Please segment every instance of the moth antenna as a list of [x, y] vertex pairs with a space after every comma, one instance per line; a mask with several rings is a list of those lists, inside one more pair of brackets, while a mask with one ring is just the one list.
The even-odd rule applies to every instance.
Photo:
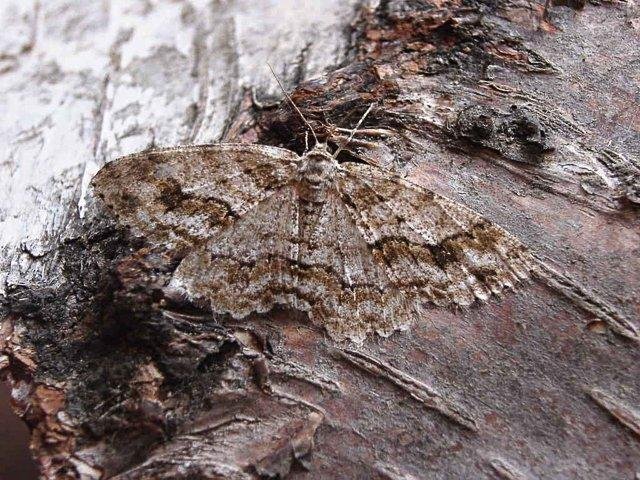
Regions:
[[305, 117], [286, 91], [283, 85], [278, 77], [269, 63], [267, 63], [268, 67], [286, 98], [291, 104], [295, 110], [299, 115], [311, 132], [316, 144], [319, 144], [318, 139], [312, 127]]
[[353, 138], [355, 134], [366, 118], [376, 103], [372, 103], [365, 112], [360, 119], [352, 131], [347, 139], [336, 151], [333, 155], [333, 159], [337, 158], [338, 154], [346, 148], [346, 147]]

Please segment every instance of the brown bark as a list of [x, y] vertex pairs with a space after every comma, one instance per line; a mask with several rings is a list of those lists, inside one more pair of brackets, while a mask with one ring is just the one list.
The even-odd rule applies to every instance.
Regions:
[[[237, 321], [216, 318], [192, 306], [176, 306], [161, 295], [175, 265], [161, 247], [130, 238], [100, 211], [73, 226], [78, 233], [57, 247], [58, 277], [53, 287], [12, 287], [6, 292], [1, 336], [5, 375], [16, 385], [18, 412], [32, 429], [32, 447], [46, 478], [504, 478], [634, 478], [640, 471], [639, 229], [640, 161], [637, 53], [640, 49], [638, 14], [633, 4], [466, 2], [384, 1], [374, 7], [362, 7], [353, 26], [351, 51], [344, 63], [317, 79], [301, 82], [291, 95], [324, 141], [337, 147], [370, 104], [376, 107], [340, 160], [365, 160], [381, 165], [473, 209], [515, 235], [534, 252], [541, 265], [536, 278], [497, 299], [463, 310], [431, 308], [429, 318], [385, 339], [370, 337], [362, 346], [334, 342], [298, 312], [278, 311]], [[223, 140], [276, 144], [302, 152], [305, 126], [285, 104], [259, 107], [248, 92], [231, 113]]]

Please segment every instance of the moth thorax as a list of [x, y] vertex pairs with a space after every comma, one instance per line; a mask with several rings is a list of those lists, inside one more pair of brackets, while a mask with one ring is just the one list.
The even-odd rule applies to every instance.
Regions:
[[301, 197], [306, 200], [312, 202], [320, 202], [324, 201], [328, 187], [332, 184], [338, 162], [328, 154], [323, 152], [311, 152], [304, 156], [299, 169], [301, 191], [300, 192]]

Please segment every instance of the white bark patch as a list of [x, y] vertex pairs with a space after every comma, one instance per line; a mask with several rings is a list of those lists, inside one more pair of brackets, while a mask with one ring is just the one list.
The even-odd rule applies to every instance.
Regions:
[[288, 85], [318, 74], [342, 60], [346, 45], [344, 33], [355, 11], [356, 0], [323, 2], [283, 0], [275, 1], [141, 1], [120, 0], [86, 1], [52, 0], [45, 2], [5, 0], [0, 13], [1, 38], [0, 85], [0, 137], [5, 140], [0, 167], [0, 294], [9, 284], [43, 282], [46, 273], [42, 257], [54, 249], [70, 220], [78, 213], [84, 216], [86, 188], [90, 177], [106, 161], [150, 146], [210, 142], [219, 139], [246, 86], [270, 94], [279, 94], [265, 64], [269, 60]]

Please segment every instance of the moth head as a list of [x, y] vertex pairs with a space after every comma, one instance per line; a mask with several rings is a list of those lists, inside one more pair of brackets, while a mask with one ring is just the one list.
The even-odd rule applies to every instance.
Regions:
[[316, 146], [316, 147], [303, 156], [299, 168], [299, 192], [302, 198], [312, 202], [321, 202], [325, 199], [329, 186], [332, 184], [338, 164], [328, 151]]
[[300, 172], [304, 180], [313, 185], [318, 185], [332, 179], [337, 165], [337, 161], [332, 156], [325, 144], [318, 144], [310, 151], [304, 155], [300, 167]]
[[326, 157], [332, 158], [332, 155], [327, 144], [318, 142], [313, 148], [305, 154], [305, 156]]

